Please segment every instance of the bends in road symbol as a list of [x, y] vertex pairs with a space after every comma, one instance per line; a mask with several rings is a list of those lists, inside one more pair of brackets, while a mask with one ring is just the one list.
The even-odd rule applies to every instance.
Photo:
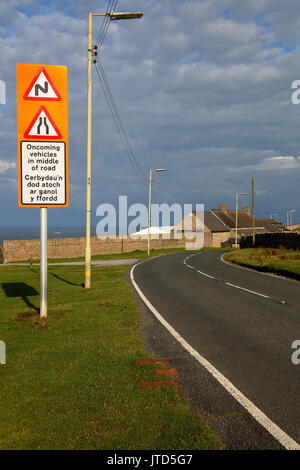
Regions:
[[26, 92], [23, 97], [23, 99], [28, 100], [33, 100], [56, 101], [60, 101], [62, 100], [61, 96], [58, 91], [50, 77], [44, 67], [40, 67], [37, 73], [30, 84]]
[[52, 118], [47, 110], [45, 106], [41, 106], [29, 125], [24, 134], [24, 138], [33, 138], [54, 139], [61, 139], [62, 135]]

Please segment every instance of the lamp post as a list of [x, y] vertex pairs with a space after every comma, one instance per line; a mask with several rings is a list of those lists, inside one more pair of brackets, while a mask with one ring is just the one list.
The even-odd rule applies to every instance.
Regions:
[[87, 86], [87, 152], [86, 175], [86, 236], [85, 259], [85, 288], [90, 288], [91, 284], [91, 246], [90, 242], [91, 234], [91, 188], [92, 158], [92, 70], [93, 58], [96, 54], [96, 48], [92, 43], [92, 19], [96, 16], [108, 17], [112, 20], [137, 19], [142, 17], [144, 13], [138, 12], [119, 13], [113, 12], [102, 14], [88, 13], [88, 63]]
[[[147, 251], [147, 255], [150, 256], [150, 242], [151, 236], [150, 237], [151, 218], [151, 206], [152, 190], [153, 178], [152, 173], [153, 175], [153, 169], [150, 169], [149, 174], [149, 184], [148, 203], [148, 236]], [[154, 169], [154, 171], [159, 172], [165, 172], [168, 170], [159, 168], [158, 169]]]
[[291, 223], [292, 219], [292, 213], [296, 212], [294, 211], [296, 210], [289, 210], [291, 211], [287, 211], [287, 226], [292, 225]]
[[292, 215], [295, 211], [296, 210], [291, 210], [290, 213], [290, 225], [292, 225]]
[[235, 239], [235, 245], [237, 249], [238, 230], [238, 214], [239, 202], [239, 198], [242, 196], [247, 196], [247, 193], [236, 193], [236, 222]]

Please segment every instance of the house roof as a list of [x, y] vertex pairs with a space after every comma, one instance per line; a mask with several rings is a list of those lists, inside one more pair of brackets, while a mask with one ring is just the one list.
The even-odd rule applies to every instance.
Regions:
[[209, 230], [213, 232], [228, 232], [229, 228], [227, 226], [218, 215], [215, 214], [214, 211], [210, 210], [204, 212], [204, 223]]
[[[235, 229], [236, 225], [236, 211], [234, 210], [228, 210], [216, 209], [212, 211], [226, 224], [226, 226], [230, 229]], [[238, 213], [238, 228], [251, 228], [253, 225], [252, 218], [253, 217], [243, 210], [239, 210]]]
[[[236, 226], [236, 210], [220, 209], [211, 209], [213, 210], [204, 211], [204, 223], [207, 228], [212, 232], [229, 232], [235, 230]], [[279, 232], [287, 230], [287, 227], [275, 219], [255, 219], [255, 227], [256, 233], [273, 232]], [[244, 210], [238, 210], [238, 229], [239, 233], [247, 233], [253, 230], [253, 223], [252, 216]], [[192, 212], [197, 215], [196, 211]], [[199, 215], [203, 216], [200, 212]]]
[[288, 230], [287, 227], [280, 222], [275, 219], [256, 219], [257, 224], [263, 226], [267, 232], [277, 232], [284, 231]]

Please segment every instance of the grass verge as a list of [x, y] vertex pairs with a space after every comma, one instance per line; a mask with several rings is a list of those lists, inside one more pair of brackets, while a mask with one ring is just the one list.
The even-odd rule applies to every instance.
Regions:
[[300, 280], [300, 253], [299, 251], [283, 249], [263, 248], [250, 248], [248, 249], [244, 249], [232, 251], [224, 256], [226, 260], [239, 265], [252, 268], [264, 272], [268, 272], [283, 276]]
[[155, 380], [154, 365], [136, 366], [134, 360], [153, 358], [144, 349], [136, 329], [138, 325], [138, 316], [130, 287], [124, 279], [129, 266], [98, 267], [93, 269], [93, 287], [89, 290], [82, 289], [83, 271], [80, 266], [49, 266], [49, 322], [45, 328], [41, 328], [37, 320], [39, 301], [39, 269], [13, 266], [0, 270], [0, 306], [0, 339], [6, 342], [7, 350], [7, 364], [0, 366], [1, 385], [0, 392], [0, 449], [202, 449], [218, 449], [222, 445], [200, 417], [191, 413], [184, 403], [176, 387], [139, 388], [139, 381]]

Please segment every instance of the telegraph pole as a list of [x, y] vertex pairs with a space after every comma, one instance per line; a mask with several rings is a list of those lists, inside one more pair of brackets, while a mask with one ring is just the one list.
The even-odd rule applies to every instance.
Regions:
[[153, 180], [152, 177], [152, 169], [150, 169], [149, 176], [149, 186], [148, 205], [148, 238], [147, 255], [150, 256], [150, 238], [151, 216], [151, 205], [152, 187]]
[[93, 55], [92, 44], [92, 13], [88, 13], [88, 66], [87, 89], [87, 104], [88, 108], [87, 111], [87, 155], [86, 178], [86, 237], [85, 260], [85, 288], [90, 288], [91, 276], [91, 256], [90, 235], [91, 213], [91, 167], [92, 145], [92, 59]]
[[93, 57], [98, 54], [96, 53], [97, 46], [93, 46], [92, 39], [92, 25], [93, 17], [108, 17], [112, 20], [137, 19], [142, 17], [144, 13], [138, 12], [132, 12], [124, 13], [110, 12], [105, 14], [89, 13], [88, 16], [88, 62], [87, 85], [87, 148], [86, 155], [87, 153], [86, 174], [86, 236], [85, 259], [85, 288], [91, 288], [91, 185], [92, 163], [92, 67], [94, 59]]
[[253, 248], [255, 245], [255, 238], [256, 234], [255, 225], [255, 184], [254, 177], [252, 177], [252, 220], [253, 232], [252, 239], [253, 237], [252, 243], [253, 241]]

